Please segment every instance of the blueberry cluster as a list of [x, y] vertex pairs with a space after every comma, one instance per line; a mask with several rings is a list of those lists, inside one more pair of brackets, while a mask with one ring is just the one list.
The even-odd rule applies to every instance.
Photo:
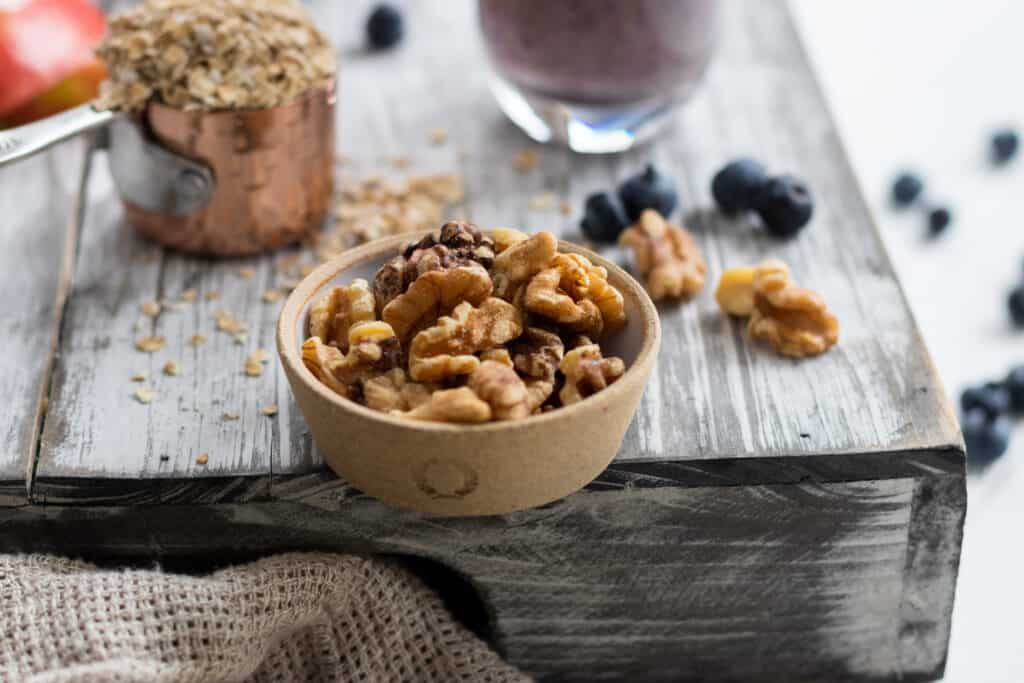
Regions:
[[928, 232], [930, 236], [936, 237], [944, 232], [952, 222], [952, 212], [948, 207], [936, 204], [926, 199], [924, 195], [925, 184], [918, 174], [910, 171], [906, 171], [899, 174], [892, 183], [891, 194], [893, 205], [898, 208], [908, 208], [917, 205], [925, 210], [927, 217]]
[[720, 209], [728, 213], [744, 211], [754, 211], [759, 215], [768, 232], [778, 237], [790, 237], [797, 234], [810, 220], [813, 214], [814, 202], [807, 185], [795, 176], [784, 174], [770, 177], [763, 165], [753, 159], [739, 158], [727, 164], [712, 179], [711, 192]]
[[585, 199], [584, 213], [580, 226], [585, 238], [597, 242], [614, 242], [629, 224], [636, 221], [645, 209], [655, 209], [663, 216], [668, 216], [678, 204], [678, 196], [673, 178], [657, 169], [653, 164], [648, 164], [641, 172], [626, 179], [618, 188], [616, 192], [604, 191], [592, 194]]
[[404, 33], [404, 20], [398, 9], [388, 3], [380, 3], [370, 14], [366, 23], [366, 33], [368, 45], [373, 49], [380, 50], [388, 49], [395, 46], [402, 40]]
[[961, 427], [969, 456], [983, 462], [989, 462], [1001, 456], [1008, 447], [1011, 431], [1010, 416], [1024, 416], [1024, 365], [1012, 369], [1002, 382], [987, 382], [978, 386], [969, 387], [961, 393], [960, 404], [962, 414]]

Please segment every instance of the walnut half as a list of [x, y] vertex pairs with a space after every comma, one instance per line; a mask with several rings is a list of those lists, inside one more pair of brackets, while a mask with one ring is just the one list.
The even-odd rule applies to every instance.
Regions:
[[653, 299], [690, 297], [701, 291], [705, 285], [706, 266], [703, 256], [690, 234], [682, 228], [667, 223], [658, 212], [648, 209], [642, 213], [638, 222], [623, 232], [619, 240], [621, 245], [632, 247], [637, 270], [645, 277], [645, 286]]
[[579, 346], [565, 354], [559, 367], [565, 376], [565, 384], [559, 395], [563, 405], [568, 405], [581, 401], [585, 398], [604, 389], [623, 375], [625, 371], [624, 363], [620, 358], [614, 357], [604, 358], [598, 345]]
[[781, 354], [798, 358], [821, 354], [837, 343], [839, 332], [838, 319], [829, 311], [823, 298], [815, 292], [795, 286], [791, 281], [788, 267], [780, 261], [768, 260], [756, 267], [753, 276], [754, 305], [748, 325], [748, 332], [752, 338], [766, 340]]

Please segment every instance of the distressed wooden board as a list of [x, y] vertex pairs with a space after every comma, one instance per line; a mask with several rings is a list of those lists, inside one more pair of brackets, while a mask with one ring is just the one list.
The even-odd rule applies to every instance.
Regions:
[[[580, 157], [556, 148], [542, 148], [539, 168], [522, 174], [510, 162], [527, 141], [497, 110], [486, 89], [487, 75], [471, 3], [418, 2], [408, 5], [410, 37], [399, 51], [367, 56], [356, 48], [363, 5], [314, 4], [322, 25], [336, 36], [344, 59], [339, 88], [339, 147], [353, 162], [348, 173], [389, 172], [388, 157], [408, 156], [415, 172], [462, 171], [468, 189], [465, 203], [453, 211], [487, 225], [513, 225], [577, 236], [578, 212], [587, 193], [612, 186], [651, 158], [678, 178], [686, 220], [706, 253], [712, 277], [707, 290], [689, 305], [663, 306], [664, 344], [657, 369], [618, 458], [618, 464], [684, 460], [696, 463], [734, 459], [835, 455], [844, 471], [865, 454], [945, 450], [950, 472], [960, 467], [957, 425], [863, 202], [810, 68], [782, 2], [724, 2], [721, 46], [705, 86], [679, 114], [675, 131], [648, 147], [614, 157]], [[165, 486], [173, 486], [176, 501], [253, 499], [293, 491], [320, 463], [275, 361], [272, 371], [256, 381], [240, 376], [244, 354], [258, 346], [269, 347], [276, 308], [257, 301], [262, 290], [278, 280], [270, 258], [247, 261], [257, 272], [251, 281], [236, 277], [241, 262], [211, 262], [158, 252], [124, 227], [102, 162], [94, 179], [108, 192], [88, 207], [83, 247], [61, 347], [53, 414], [45, 426], [35, 485], [39, 501], [115, 502], [119, 486], [127, 502], [159, 502]], [[720, 316], [710, 293], [721, 269], [769, 256], [785, 258], [802, 283], [823, 292], [843, 324], [840, 346], [820, 358], [795, 362], [748, 344], [739, 323]], [[815, 220], [799, 239], [779, 243], [756, 230], [744, 219], [727, 219], [709, 210], [708, 179], [721, 164], [739, 153], [761, 158], [773, 169], [793, 171], [808, 179], [818, 199]], [[141, 301], [175, 294], [188, 287], [220, 293], [220, 302], [200, 302], [181, 313], [161, 315], [150, 328], [168, 337], [168, 348], [148, 358], [130, 347]], [[166, 358], [180, 361], [186, 374], [179, 378], [157, 378], [158, 399], [147, 407], [132, 401], [130, 375], [140, 368], [155, 376]], [[250, 343], [241, 348], [211, 330], [210, 312], [222, 306], [253, 325]], [[529, 210], [529, 198], [549, 190], [570, 203], [574, 215]], [[432, 147], [427, 133], [438, 126], [449, 132], [448, 145]], [[894, 458], [865, 477], [892, 476], [902, 465]], [[206, 332], [211, 342], [197, 351], [184, 342], [196, 331]], [[282, 411], [274, 420], [259, 416], [259, 406], [276, 402]], [[229, 424], [219, 420], [223, 410], [238, 410], [243, 420]], [[818, 457], [817, 479], [834, 469]], [[202, 451], [211, 454], [208, 466], [194, 464]]]
[[0, 243], [4, 247], [0, 256], [0, 337], [4, 342], [0, 362], [0, 394], [5, 402], [3, 423], [0, 427], [0, 505], [20, 505], [28, 501], [28, 487], [38, 431], [45, 410], [43, 399], [48, 390], [50, 368], [57, 342], [63, 301], [66, 294], [73, 257], [77, 203], [76, 171], [82, 164], [81, 143], [71, 142], [20, 165], [0, 168]]
[[[507, 660], [549, 680], [758, 680], [925, 679], [941, 671], [950, 607], [950, 576], [955, 574], [955, 524], [937, 520], [944, 510], [962, 509], [962, 477], [942, 477], [846, 483], [674, 488], [625, 487], [621, 490], [581, 493], [542, 508], [490, 519], [427, 519], [412, 513], [400, 513], [351, 489], [343, 495], [313, 493], [302, 502], [251, 505], [42, 508], [9, 513], [0, 538], [0, 550], [52, 550], [90, 557], [216, 557], [222, 562], [285, 549], [366, 552], [433, 559], [467, 579], [485, 606], [467, 612], [485, 615], [477, 629], [491, 635]], [[935, 519], [938, 534], [925, 531], [928, 519]]]

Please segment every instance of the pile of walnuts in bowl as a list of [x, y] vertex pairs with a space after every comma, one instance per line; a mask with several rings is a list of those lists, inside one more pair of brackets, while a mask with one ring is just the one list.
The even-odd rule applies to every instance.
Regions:
[[303, 363], [319, 380], [337, 394], [376, 410], [412, 419], [456, 423], [474, 423], [518, 419], [577, 402], [607, 387], [623, 375], [626, 364], [618, 357], [604, 357], [597, 340], [626, 326], [626, 312], [622, 294], [607, 281], [607, 271], [578, 253], [558, 253], [558, 241], [549, 231], [528, 235], [517, 230], [497, 229], [485, 234], [471, 222], [455, 221], [411, 244], [377, 270], [372, 284], [361, 278], [329, 291], [310, 309], [308, 336], [302, 346]]

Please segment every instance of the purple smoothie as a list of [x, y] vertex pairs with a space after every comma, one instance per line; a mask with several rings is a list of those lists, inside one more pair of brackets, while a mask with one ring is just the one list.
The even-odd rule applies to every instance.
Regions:
[[636, 102], [655, 98], [684, 96], [700, 81], [713, 49], [718, 0], [479, 0], [480, 21], [492, 64], [503, 79], [524, 91], [573, 103], [600, 105]]

